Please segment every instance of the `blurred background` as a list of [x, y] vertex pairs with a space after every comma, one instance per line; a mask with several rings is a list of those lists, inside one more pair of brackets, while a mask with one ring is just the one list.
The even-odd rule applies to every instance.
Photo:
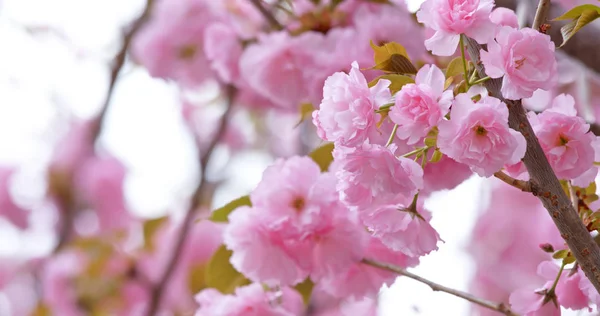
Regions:
[[[54, 148], [69, 131], [71, 121], [92, 118], [98, 113], [106, 97], [112, 60], [120, 48], [123, 27], [139, 16], [146, 4], [145, 0], [111, 0], [99, 1], [77, 0], [2, 0], [0, 8], [0, 164], [19, 167], [10, 184], [11, 193], [24, 208], [31, 210], [27, 229], [21, 230], [0, 217], [0, 258], [28, 258], [49, 253], [57, 242], [54, 227], [57, 219], [44, 203], [46, 169], [52, 160]], [[151, 77], [144, 68], [128, 60], [119, 78], [99, 139], [102, 148], [121, 161], [128, 170], [124, 183], [124, 195], [129, 211], [140, 217], [155, 218], [169, 213], [182, 214], [199, 176], [194, 141], [182, 117], [180, 89], [173, 83]], [[453, 190], [435, 193], [425, 204], [434, 214], [432, 223], [444, 241], [438, 251], [423, 258], [414, 272], [449, 287], [468, 291], [475, 272], [475, 264], [467, 251], [478, 215], [486, 209], [493, 185], [491, 181], [473, 177]], [[381, 290], [380, 315], [469, 315], [471, 308], [469, 303], [444, 293], [433, 292], [425, 285], [406, 279], [398, 279], [392, 288]], [[232, 156], [228, 150], [220, 148], [217, 152], [218, 161], [227, 161], [226, 166], [217, 164], [210, 167], [224, 170], [219, 175], [222, 185], [218, 187], [212, 205], [217, 207], [251, 191], [261, 178], [262, 171], [274, 160], [275, 154], [258, 149], [248, 148]], [[271, 125], [283, 137], [300, 132], [295, 126], [298, 115], [277, 114], [279, 124]], [[0, 315], [11, 315], [7, 297], [0, 290]], [[95, 219], [75, 224], [82, 233], [99, 223]], [[193, 98], [211, 98], [215, 88], [208, 85]], [[284, 155], [300, 144], [287, 143], [273, 152]], [[250, 140], [257, 135], [250, 129], [241, 128], [241, 137]], [[414, 13], [422, 1], [408, 0], [409, 9]], [[236, 124], [243, 127], [251, 118], [242, 116], [236, 118]], [[204, 113], [206, 121], [218, 114]], [[23, 290], [24, 297], [33, 294]]]

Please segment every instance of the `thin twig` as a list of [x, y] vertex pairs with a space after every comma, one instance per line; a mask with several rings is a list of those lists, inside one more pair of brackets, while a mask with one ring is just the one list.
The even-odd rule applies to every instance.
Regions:
[[282, 24], [275, 18], [273, 14], [264, 7], [261, 1], [262, 0], [250, 0], [250, 1], [260, 12], [265, 18], [273, 29], [278, 30], [283, 30], [284, 28]]
[[[523, 135], [527, 142], [527, 148], [523, 161], [530, 176], [530, 181], [536, 190], [532, 193], [539, 198], [550, 215], [564, 240], [587, 276], [596, 289], [600, 294], [600, 248], [595, 242], [580, 218], [549, 163], [528, 119], [526, 112], [520, 100], [510, 100], [504, 99], [501, 93], [502, 79], [492, 79], [483, 83], [491, 95], [501, 100], [507, 105], [509, 112], [509, 126]], [[475, 40], [467, 38], [468, 51], [471, 59], [475, 64], [480, 77], [487, 76], [480, 60], [480, 52], [482, 48]]]
[[550, 0], [540, 0], [538, 4], [538, 5], [535, 17], [532, 25], [532, 29], [539, 31], [541, 31], [540, 27], [546, 23], [548, 16], [550, 8]]
[[[58, 253], [68, 242], [72, 232], [72, 227], [76, 210], [74, 202], [72, 179], [74, 170], [62, 170], [50, 175], [51, 181], [54, 181], [49, 185], [52, 189], [51, 194], [55, 197], [57, 206], [61, 212], [59, 234], [57, 243], [51, 253]], [[151, 9], [150, 4], [152, 0], [148, 0], [143, 12], [138, 18], [133, 21], [129, 30], [123, 37], [121, 48], [113, 60], [109, 85], [102, 108], [97, 116], [92, 123], [92, 132], [89, 141], [93, 143], [97, 140], [112, 97], [118, 76], [124, 64], [129, 46], [133, 37], [146, 19]], [[78, 166], [71, 166], [72, 169]]]
[[524, 192], [532, 192], [533, 190], [531, 183], [532, 182], [521, 180], [519, 180], [511, 177], [505, 173], [501, 171], [499, 171], [495, 173], [494, 172], [494, 176], [500, 180], [514, 187], [519, 189]]
[[187, 211], [180, 230], [174, 245], [172, 253], [157, 283], [151, 288], [150, 297], [150, 303], [146, 315], [151, 316], [155, 314], [159, 308], [162, 294], [174, 271], [177, 263], [181, 254], [186, 240], [191, 228], [194, 223], [194, 219], [197, 211], [204, 201], [210, 186], [206, 176], [208, 163], [216, 146], [223, 135], [227, 127], [232, 107], [237, 91], [234, 86], [228, 85], [226, 88], [227, 101], [226, 110], [220, 119], [217, 131], [215, 136], [204, 150], [198, 148], [200, 159], [200, 168], [201, 176], [200, 181], [191, 199], [190, 205]]
[[122, 44], [120, 50], [114, 58], [112, 62], [109, 84], [105, 99], [99, 113], [94, 122], [94, 129], [92, 136], [94, 141], [98, 138], [111, 101], [118, 78], [125, 63], [128, 50], [135, 35], [145, 22], [150, 14], [153, 0], [147, 0], [144, 10], [140, 16], [130, 25], [128, 30], [124, 34], [122, 38]]
[[507, 305], [503, 303], [498, 303], [480, 298], [468, 293], [454, 289], [441, 285], [410, 272], [403, 268], [386, 263], [384, 263], [369, 259], [364, 259], [361, 261], [365, 264], [392, 272], [412, 279], [427, 285], [434, 291], [439, 291], [447, 293], [466, 300], [483, 307], [508, 316], [514, 316], [518, 314], [513, 313]]

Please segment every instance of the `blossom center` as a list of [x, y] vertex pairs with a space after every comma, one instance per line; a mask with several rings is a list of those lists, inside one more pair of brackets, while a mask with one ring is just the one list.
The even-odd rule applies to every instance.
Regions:
[[178, 57], [181, 59], [188, 60], [193, 59], [197, 52], [197, 47], [193, 45], [186, 45], [182, 47], [181, 47], [178, 52]]
[[569, 141], [569, 139], [565, 136], [561, 134], [560, 134], [558, 138], [557, 145], [560, 146], [565, 146]]
[[526, 60], [526, 57], [522, 57], [522, 58], [514, 60], [514, 64], [517, 66], [514, 68], [519, 69], [523, 65]]
[[483, 136], [487, 135], [487, 130], [483, 127], [480, 125], [477, 126], [472, 129], [475, 131], [476, 135]]
[[291, 205], [297, 212], [301, 212], [304, 209], [305, 205], [305, 200], [301, 197], [297, 197], [292, 201]]

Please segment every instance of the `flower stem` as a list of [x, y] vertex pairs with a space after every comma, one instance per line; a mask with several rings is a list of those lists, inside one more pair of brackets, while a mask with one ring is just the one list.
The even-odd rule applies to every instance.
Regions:
[[392, 132], [385, 146], [386, 147], [388, 147], [393, 141], [397, 131], [398, 125], [399, 124], [395, 124], [393, 128]]
[[492, 78], [488, 77], [490, 76], [485, 76], [487, 77], [481, 78], [479, 79], [470, 83], [470, 85], [474, 85], [482, 83]]
[[565, 265], [564, 261], [563, 261], [560, 268], [557, 276], [552, 286], [549, 290], [548, 293], [554, 293], [556, 287], [558, 283], [564, 269]]
[[423, 152], [431, 148], [430, 146], [424, 146], [426, 147], [421, 147], [416, 149], [401, 156], [402, 157], [407, 158], [413, 155], [422, 153]]
[[463, 39], [463, 35], [461, 33], [459, 42], [463, 64], [464, 77], [466, 82], [467, 87], [469, 88], [471, 85], [469, 81], [469, 77], [465, 52], [465, 44]]

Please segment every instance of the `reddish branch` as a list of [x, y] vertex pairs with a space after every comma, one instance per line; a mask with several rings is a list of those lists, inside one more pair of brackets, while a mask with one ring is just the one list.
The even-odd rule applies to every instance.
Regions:
[[[530, 176], [530, 182], [537, 189], [533, 193], [541, 200], [567, 244], [585, 273], [596, 289], [600, 293], [600, 249], [584, 225], [552, 169], [528, 120], [521, 101], [507, 100], [503, 98], [500, 91], [502, 83], [502, 79], [492, 79], [483, 83], [492, 96], [501, 99], [507, 104], [509, 111], [509, 126], [522, 133], [527, 141], [527, 150], [523, 160]], [[480, 61], [480, 54], [481, 46], [471, 39], [467, 39], [467, 47], [471, 60], [475, 61], [477, 69], [481, 78], [486, 77], [485, 70]]]
[[151, 316], [156, 314], [159, 308], [162, 295], [174, 271], [177, 264], [187, 237], [194, 222], [196, 212], [203, 204], [212, 190], [209, 182], [206, 177], [208, 163], [216, 146], [225, 132], [227, 127], [231, 110], [237, 91], [234, 86], [226, 86], [227, 105], [225, 112], [220, 119], [218, 126], [217, 133], [202, 153], [199, 147], [201, 179], [192, 196], [190, 205], [187, 211], [175, 243], [172, 248], [173, 250], [161, 275], [157, 283], [151, 288], [150, 297], [150, 303], [146, 313], [147, 316]]

